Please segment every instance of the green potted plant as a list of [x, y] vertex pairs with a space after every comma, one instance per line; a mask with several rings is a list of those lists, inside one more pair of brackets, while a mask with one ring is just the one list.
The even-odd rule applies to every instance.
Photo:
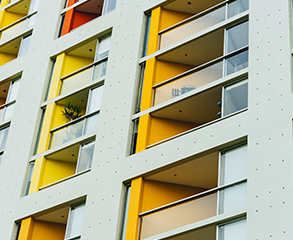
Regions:
[[[65, 102], [65, 105], [63, 110], [61, 110], [62, 116], [64, 116], [67, 120], [69, 122], [74, 120], [77, 119], [82, 116], [82, 107], [73, 104], [73, 102], [72, 102], [68, 101], [70, 102]], [[65, 140], [64, 138], [63, 143], [67, 142], [71, 140], [81, 136], [82, 134], [82, 125], [78, 124], [69, 125], [65, 130], [66, 134]]]
[[81, 111], [82, 111], [82, 107], [78, 106], [79, 105], [74, 105], [73, 103], [69, 101], [70, 102], [65, 102], [65, 105], [64, 110], [61, 110], [63, 116], [69, 121], [75, 120], [76, 119], [82, 116]]

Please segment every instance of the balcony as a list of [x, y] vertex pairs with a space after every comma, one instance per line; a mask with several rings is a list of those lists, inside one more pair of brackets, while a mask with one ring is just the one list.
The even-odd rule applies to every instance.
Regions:
[[0, 122], [6, 121], [7, 120], [11, 118], [13, 114], [15, 104], [18, 91], [20, 82], [20, 77], [17, 77], [17, 78], [9, 82], [3, 83], [5, 84], [0, 85], [0, 111]]
[[8, 40], [12, 39], [17, 36], [22, 35], [25, 31], [30, 29], [34, 26], [36, 19], [36, 14], [35, 14], [28, 17], [23, 18], [4, 28], [0, 31], [1, 36], [0, 37], [0, 45], [7, 41]]
[[[164, 48], [188, 37], [199, 32], [209, 28], [225, 20], [235, 16], [247, 10], [248, 10], [248, 0], [237, 0], [233, 1], [225, 1], [205, 10], [199, 13], [170, 27], [159, 32], [159, 49]], [[165, 9], [175, 9], [171, 2], [170, 6], [166, 5]], [[206, 2], [201, 5], [205, 5], [197, 8], [201, 9], [208, 6]], [[188, 8], [186, 7], [185, 11], [191, 12], [192, 7]]]
[[61, 78], [61, 84], [59, 94], [60, 95], [66, 94], [87, 84], [91, 81], [95, 81], [95, 80], [104, 76], [105, 76], [106, 72], [107, 64], [107, 57], [95, 62], [92, 66], [92, 64], [85, 67], [65, 76]]
[[37, 213], [30, 217], [23, 219], [19, 225], [20, 228], [18, 238], [16, 239], [42, 239], [45, 234], [47, 239], [51, 239], [55, 240], [60, 239], [80, 239], [82, 230], [83, 219], [84, 215], [85, 203], [81, 202], [82, 203], [73, 203], [70, 207], [68, 203], [67, 206], [57, 206], [52, 209], [48, 209], [43, 212]]
[[96, 0], [86, 1], [68, 0], [65, 6], [67, 7], [62, 14], [61, 19], [61, 24], [59, 32], [59, 37], [64, 36], [64, 35], [81, 26], [88, 22], [93, 20], [115, 9], [116, 5], [116, 0]]
[[94, 150], [94, 144], [95, 142], [93, 138], [90, 138], [80, 143], [76, 143], [70, 146], [49, 154], [45, 156], [45, 165], [42, 176], [39, 190], [42, 190], [49, 187], [77, 176], [81, 174], [85, 173], [90, 170], [93, 158]]
[[100, 108], [103, 89], [103, 86], [99, 86], [91, 89], [86, 89], [84, 90], [69, 96], [61, 100], [56, 102], [57, 105], [56, 110], [56, 115], [57, 115], [53, 121], [56, 122], [64, 122], [64, 117], [62, 116], [62, 112], [67, 103], [71, 103], [81, 108], [82, 110], [81, 114], [85, 114], [85, 115], [61, 125], [51, 130], [50, 133], [49, 149], [54, 148], [78, 138], [84, 135], [95, 132], [97, 128], [98, 121]]
[[[141, 202], [141, 209], [139, 213], [139, 224], [138, 239], [164, 239], [173, 236], [175, 232], [180, 232], [183, 227], [189, 227], [189, 231], [195, 226], [203, 227], [208, 223], [212, 223], [217, 224], [219, 220], [224, 221], [227, 216], [239, 217], [245, 211], [246, 205], [246, 190], [247, 186], [246, 179], [247, 149], [246, 145], [237, 145], [220, 151], [212, 150], [190, 158], [169, 166], [165, 166], [162, 170], [157, 169], [155, 173], [148, 173], [143, 179], [140, 198], [136, 195], [137, 183], [133, 182], [130, 190], [136, 193], [130, 193], [129, 207], [130, 211], [132, 198], [138, 198]], [[215, 240], [217, 238], [212, 237], [207, 239]], [[134, 231], [132, 227], [126, 231]]]

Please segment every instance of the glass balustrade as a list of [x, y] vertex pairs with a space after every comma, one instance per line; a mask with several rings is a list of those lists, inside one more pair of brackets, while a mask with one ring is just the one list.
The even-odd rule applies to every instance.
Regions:
[[60, 95], [65, 94], [74, 90], [88, 83], [92, 80], [92, 81], [104, 76], [106, 73], [107, 63], [107, 59], [106, 59], [92, 67], [77, 73], [64, 78], [62, 81]]
[[79, 72], [67, 78], [63, 79], [62, 84], [61, 95], [69, 92], [74, 90], [83, 85], [89, 82], [90, 82], [91, 76], [92, 76], [93, 68], [89, 68], [81, 72]]
[[60, 129], [56, 130], [51, 133], [50, 147], [48, 148], [53, 148], [60, 145], [68, 142], [84, 135], [90, 133], [94, 132], [97, 128], [98, 120], [99, 116], [99, 112], [95, 112], [97, 113], [91, 114], [85, 118], [83, 118], [79, 121], [74, 121], [73, 124], [67, 125]]
[[[244, 11], [248, 10], [248, 0], [237, 0], [226, 4], [227, 5], [223, 4], [223, 6], [212, 11], [207, 11], [207, 13], [200, 14], [196, 17], [187, 22], [185, 21], [180, 25], [170, 29], [166, 31], [162, 31], [162, 33], [159, 33], [160, 39], [159, 49], [164, 48], [168, 46], [186, 38], [201, 31], [217, 24]], [[228, 13], [226, 12], [228, 8]]]
[[15, 105], [15, 101], [14, 101], [10, 103], [0, 107], [0, 122], [4, 121], [12, 117], [12, 116], [14, 109]]
[[36, 17], [36, 15], [31, 16], [31, 17], [11, 26], [3, 31], [1, 31], [1, 35], [0, 44], [14, 37], [23, 32], [27, 29], [31, 28], [35, 23]]
[[213, 191], [209, 194], [196, 196], [187, 201], [176, 203], [178, 204], [165, 207], [161, 210], [159, 209], [152, 213], [147, 213], [141, 217], [141, 223], [139, 239], [141, 240], [190, 224], [224, 213], [233, 211], [246, 207], [246, 190], [247, 186], [245, 181], [237, 184]]
[[62, 144], [66, 143], [79, 137], [82, 136], [84, 123], [84, 118], [82, 121], [76, 122], [70, 125], [53, 132], [52, 135], [51, 144], [50, 148], [53, 148]]
[[178, 96], [205, 85], [218, 79], [223, 76], [223, 61], [214, 64], [198, 71], [191, 73], [171, 82], [165, 84], [156, 88], [155, 87], [155, 92], [154, 105], [156, 105]]
[[[235, 54], [215, 63], [204, 68], [200, 68], [178, 78], [174, 78], [174, 80], [168, 81], [164, 84], [160, 85], [154, 87], [154, 105], [156, 105], [186, 93], [190, 91], [200, 87], [206, 85], [223, 77], [248, 67], [248, 49], [237, 54]], [[225, 73], [223, 71], [225, 63]]]

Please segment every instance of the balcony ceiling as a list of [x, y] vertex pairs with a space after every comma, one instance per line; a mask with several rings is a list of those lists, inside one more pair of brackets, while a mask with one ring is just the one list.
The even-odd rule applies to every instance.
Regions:
[[20, 14], [27, 15], [29, 10], [31, 0], [22, 0], [17, 3], [6, 9], [7, 12], [10, 12]]
[[17, 38], [7, 43], [0, 47], [0, 52], [3, 53], [14, 55], [18, 56], [17, 55], [19, 50], [19, 48], [21, 41], [21, 37], [20, 37], [18, 38]]
[[[0, 99], [6, 99], [9, 88], [10, 82], [6, 82], [6, 83], [1, 85], [0, 88]], [[0, 105], [2, 105], [1, 103]]]
[[195, 187], [205, 188], [209, 189], [217, 186], [218, 170], [218, 160], [219, 154], [218, 152], [214, 152], [179, 165], [177, 166], [172, 166], [160, 172], [146, 177], [146, 179], [151, 180], [170, 183], [183, 185]]
[[177, 0], [175, 1], [169, 1], [171, 2], [163, 7], [163, 8], [169, 10], [183, 12], [195, 14], [203, 11], [204, 10], [209, 8], [223, 1], [221, 0], [211, 0], [207, 1], [191, 0]]
[[160, 109], [151, 113], [152, 117], [167, 119], [186, 122], [193, 123], [200, 125], [209, 122], [218, 118], [217, 113], [221, 111], [220, 107], [217, 106], [217, 103], [221, 101], [221, 97], [222, 87], [218, 86], [213, 88], [184, 99], [175, 103]]
[[81, 107], [82, 107], [83, 110], [86, 110], [87, 103], [88, 99], [88, 95], [89, 91], [88, 89], [84, 89], [84, 90], [78, 92], [63, 99], [59, 101], [57, 101], [57, 104], [61, 105], [65, 105], [66, 102], [70, 102]]
[[46, 158], [51, 160], [62, 161], [76, 163], [77, 161], [79, 150], [79, 148], [80, 144], [76, 144], [61, 150], [53, 153], [46, 156]]
[[212, 60], [223, 55], [224, 37], [224, 29], [218, 29], [218, 30], [191, 41], [187, 43], [160, 55], [156, 58], [159, 60], [172, 62], [185, 64], [194, 66], [198, 66], [202, 64]]
[[66, 52], [69, 55], [80, 57], [89, 58], [94, 59], [97, 42], [97, 39], [93, 39], [93, 40], [81, 44], [77, 47]]
[[81, 12], [92, 14], [102, 15], [103, 4], [104, 0], [91, 0], [77, 6], [75, 9], [76, 11]]
[[43, 215], [34, 218], [37, 219], [35, 220], [50, 222], [64, 224], [68, 223], [67, 222], [68, 215], [69, 211], [69, 207], [64, 207], [64, 208], [51, 212], [43, 214]]

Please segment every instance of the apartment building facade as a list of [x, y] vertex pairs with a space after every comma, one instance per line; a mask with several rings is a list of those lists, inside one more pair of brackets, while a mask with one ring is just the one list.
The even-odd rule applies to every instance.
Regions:
[[178, 240], [196, 239], [215, 240], [232, 240], [292, 239], [293, 192], [292, 137], [293, 102], [292, 91], [292, 1], [236, 0], [147, 0], [3, 0], [0, 3], [0, 193], [0, 239], [7, 240], [111, 239], [124, 240], [155, 240], [159, 239]]

